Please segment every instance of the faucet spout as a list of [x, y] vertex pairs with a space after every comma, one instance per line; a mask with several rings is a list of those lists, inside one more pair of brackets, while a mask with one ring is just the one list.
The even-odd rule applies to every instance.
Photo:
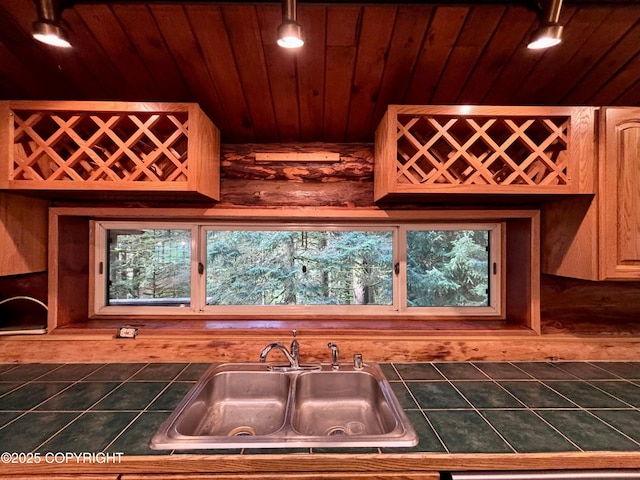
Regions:
[[275, 348], [283, 353], [289, 362], [292, 368], [298, 368], [298, 362], [287, 350], [282, 343], [278, 342], [274, 342], [267, 345], [260, 354], [259, 359], [260, 363], [265, 363], [268, 355], [271, 350]]

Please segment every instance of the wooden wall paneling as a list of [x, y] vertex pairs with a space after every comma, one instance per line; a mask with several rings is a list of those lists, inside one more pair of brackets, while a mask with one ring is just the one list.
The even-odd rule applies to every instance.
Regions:
[[640, 80], [639, 80], [616, 99], [616, 105], [633, 105], [635, 100], [636, 99], [640, 98]]
[[89, 291], [89, 257], [90, 253], [89, 228], [89, 220], [85, 217], [62, 216], [52, 213], [50, 217], [51, 228], [49, 234], [49, 331], [59, 327], [88, 320]]
[[532, 218], [512, 219], [507, 220], [507, 261], [506, 284], [509, 290], [509, 294], [506, 301], [506, 315], [509, 322], [526, 325], [536, 333], [540, 333], [540, 309], [539, 305], [540, 293], [540, 269], [539, 216], [535, 214]]
[[299, 130], [299, 141], [315, 141], [323, 139], [323, 124], [317, 120], [324, 118], [325, 82], [324, 76], [326, 57], [325, 53], [326, 45], [326, 27], [327, 7], [318, 5], [306, 5], [298, 10], [298, 20], [302, 27], [305, 44], [301, 50], [295, 54], [297, 82], [297, 99], [300, 123]]
[[[91, 80], [87, 81], [85, 77], [78, 77], [86, 86], [95, 89], [87, 99], [104, 98], [111, 98], [121, 100], [131, 100], [134, 96], [129, 92], [123, 92], [122, 86], [127, 84], [125, 78], [118, 69], [113, 60], [102, 47], [78, 13], [77, 9], [72, 8], [64, 10], [64, 18], [72, 27], [71, 37], [73, 52], [67, 53], [78, 59], [91, 75]], [[98, 88], [104, 91], [103, 95], [97, 95]], [[41, 98], [51, 98], [50, 94]]]
[[221, 7], [231, 46], [234, 53], [235, 61], [240, 76], [240, 80], [251, 116], [256, 137], [258, 141], [265, 141], [272, 132], [277, 132], [272, 94], [264, 56], [255, 6], [250, 5], [228, 4]]
[[[139, 99], [160, 98], [160, 92], [155, 81], [131, 43], [127, 35], [109, 5], [88, 5], [80, 4], [75, 7], [83, 20], [102, 47], [112, 59], [117, 59], [114, 64], [124, 80], [131, 95]], [[127, 99], [133, 98], [127, 95]]]
[[402, 103], [412, 76], [417, 56], [422, 47], [431, 17], [435, 9], [434, 7], [415, 7], [399, 6], [385, 67], [377, 98], [375, 109], [371, 118], [370, 131], [374, 131], [389, 105]]
[[0, 275], [12, 275], [42, 271], [46, 270], [47, 234], [47, 212], [49, 204], [47, 200], [31, 198], [2, 191], [0, 197]]
[[223, 129], [222, 141], [244, 141], [255, 138], [254, 122], [249, 111], [237, 67], [220, 6], [204, 5], [189, 5], [184, 7], [187, 13], [188, 19], [199, 44], [199, 48], [203, 53], [204, 58], [212, 83], [219, 92], [225, 92], [219, 98], [225, 113], [220, 124]]
[[[26, 31], [21, 26], [21, 21], [16, 18], [16, 7], [20, 12], [24, 6], [28, 9], [29, 2], [4, 2], [0, 7], [0, 42], [10, 49], [13, 56], [21, 61], [27, 69], [32, 71], [40, 86], [36, 94], [45, 95], [48, 89], [54, 88], [60, 97], [71, 98], [74, 94], [74, 79], [69, 77], [66, 73], [60, 69], [49, 52], [50, 48], [46, 47], [39, 42], [35, 42], [29, 33], [30, 25]], [[36, 14], [35, 7], [32, 14]]]
[[541, 230], [542, 234], [542, 248], [541, 271], [545, 273], [589, 280], [597, 280], [599, 276], [598, 269], [598, 212], [597, 201], [593, 196], [584, 195], [576, 198], [566, 198], [544, 203], [541, 210], [542, 222]]
[[[546, 55], [552, 55], [552, 49], [540, 50], [530, 50], [526, 48], [527, 41], [532, 31], [538, 26], [538, 22], [534, 21], [530, 26], [530, 31], [528, 31], [524, 37], [524, 41], [512, 56], [507, 64], [502, 70], [483, 99], [481, 103], [491, 105], [514, 105], [518, 103], [515, 98], [518, 94], [518, 89], [530, 76], [532, 70], [536, 67], [538, 63], [543, 62]], [[565, 24], [571, 17], [575, 11], [575, 7], [565, 6], [561, 12], [561, 18], [560, 23]], [[528, 100], [525, 104], [531, 104]]]
[[[20, 24], [21, 28], [35, 48], [40, 48], [58, 70], [58, 74], [61, 78], [65, 78], [68, 84], [73, 90], [72, 97], [66, 98], [104, 98], [105, 92], [100, 81], [86, 65], [83, 58], [77, 55], [70, 49], [50, 47], [33, 40], [30, 34], [36, 11], [32, 2], [8, 2], [6, 8]], [[73, 49], [79, 46], [76, 38], [75, 25], [68, 23], [73, 27], [67, 29]], [[82, 38], [82, 25], [79, 25], [79, 34]], [[65, 15], [65, 22], [69, 21]]]
[[456, 101], [461, 104], [480, 104], [493, 83], [507, 63], [509, 59], [518, 54], [523, 47], [527, 35], [533, 24], [537, 25], [538, 21], [534, 13], [524, 7], [508, 6], [500, 22], [465, 85]]
[[364, 6], [358, 41], [358, 51], [352, 85], [352, 90], [347, 129], [347, 142], [370, 136], [371, 118], [374, 111], [387, 56], [397, 12], [397, 7], [383, 6]]
[[618, 72], [631, 59], [637, 55], [640, 49], [640, 23], [637, 22], [607, 53], [571, 91], [560, 100], [565, 104], [586, 104], [590, 98], [604, 86], [606, 86], [612, 76], [612, 72]]
[[454, 45], [463, 26], [470, 9], [466, 7], [452, 6], [438, 6], [434, 13], [421, 50], [416, 60], [416, 65], [403, 103], [415, 105], [429, 104], [445, 66], [449, 56], [449, 51]]
[[[166, 46], [162, 36], [147, 5], [141, 4], [128, 4], [116, 3], [111, 6], [114, 13], [122, 27], [126, 32], [132, 44], [140, 56], [148, 71], [154, 79], [163, 79], [157, 83], [163, 99], [170, 101], [186, 101], [190, 100], [183, 78]], [[142, 24], [146, 28], [139, 28]]]
[[208, 64], [190, 26], [184, 7], [164, 4], [154, 4], [149, 6], [155, 21], [162, 33], [167, 46], [190, 91], [188, 97], [198, 103], [201, 107], [214, 122], [225, 128], [225, 137], [227, 141], [232, 141], [234, 137], [227, 127], [226, 117], [220, 98], [219, 93], [208, 72]]
[[582, 38], [583, 42], [576, 54], [560, 69], [555, 69], [554, 82], [555, 88], [547, 91], [546, 102], [550, 104], [559, 103], [575, 85], [579, 83], [588, 73], [626, 33], [636, 22], [640, 15], [640, 6], [634, 12], [624, 8], [614, 8], [603, 22], [586, 38]]
[[634, 98], [626, 92], [637, 82], [640, 77], [640, 52], [631, 60], [613, 77], [588, 100], [591, 102], [596, 102], [603, 105], [627, 105], [620, 98]]
[[504, 13], [505, 7], [492, 5], [481, 8], [472, 8], [467, 17], [463, 28], [450, 53], [446, 68], [441, 76], [431, 101], [432, 104], [448, 104], [455, 103], [458, 96], [491, 38]]
[[327, 9], [326, 38], [326, 67], [324, 85], [324, 97], [325, 101], [323, 122], [324, 140], [331, 142], [345, 142], [346, 136], [352, 82], [357, 51], [357, 31], [362, 10], [360, 6], [349, 6], [347, 9], [329, 5]]
[[[279, 141], [295, 141], [299, 136], [299, 102], [292, 99], [298, 95], [298, 87], [296, 81], [296, 71], [297, 51], [293, 49], [286, 49], [277, 45], [277, 29], [281, 21], [281, 5], [257, 5], [256, 10], [261, 33], [262, 47], [264, 52], [265, 66], [277, 121], [277, 129]], [[310, 92], [304, 92], [304, 96], [308, 96]]]
[[[517, 94], [511, 98], [515, 104], [542, 104], [547, 94], [546, 90], [555, 79], [558, 72], [564, 70], [558, 65], [565, 65], [573, 58], [580, 55], [586, 41], [592, 36], [594, 31], [604, 22], [611, 11], [610, 6], [592, 9], [577, 8], [571, 18], [567, 20], [564, 26], [562, 42], [554, 48], [548, 49], [517, 90]], [[598, 12], [595, 16], [596, 23], [594, 23], [594, 11]], [[568, 15], [571, 9], [567, 10]]]
[[[11, 47], [12, 43], [5, 39], [0, 37], [0, 65], [5, 66], [6, 71], [3, 76], [3, 82], [9, 83], [9, 90], [0, 90], [0, 97], [4, 99], [17, 98], [21, 98], [33, 96], [40, 98], [46, 96], [46, 86], [42, 84], [42, 76], [25, 64], [26, 59], [18, 57]], [[0, 25], [3, 19], [8, 19], [9, 15], [0, 7]]]

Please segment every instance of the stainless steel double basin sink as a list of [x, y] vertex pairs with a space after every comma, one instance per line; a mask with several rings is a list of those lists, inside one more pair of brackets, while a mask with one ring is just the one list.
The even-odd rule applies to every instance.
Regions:
[[326, 364], [311, 368], [276, 370], [263, 363], [228, 363], [212, 365], [161, 426], [150, 442], [153, 449], [193, 449], [287, 447], [404, 447], [417, 444], [417, 436], [378, 365], [374, 363], [366, 363], [360, 369], [348, 364], [340, 364], [338, 371]]

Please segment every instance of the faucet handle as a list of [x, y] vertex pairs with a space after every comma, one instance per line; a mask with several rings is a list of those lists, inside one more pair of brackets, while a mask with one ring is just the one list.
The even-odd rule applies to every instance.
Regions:
[[297, 331], [296, 329], [292, 329], [292, 331], [293, 339], [295, 340], [297, 336]]

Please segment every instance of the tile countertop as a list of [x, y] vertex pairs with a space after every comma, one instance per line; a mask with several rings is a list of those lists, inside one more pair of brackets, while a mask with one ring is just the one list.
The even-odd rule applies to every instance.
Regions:
[[419, 444], [413, 448], [375, 449], [351, 449], [219, 450], [188, 452], [150, 450], [148, 440], [209, 365], [200, 363], [104, 364], [0, 364], [0, 452], [121, 452], [125, 455], [161, 455], [187, 453], [223, 454], [279, 453], [354, 453], [363, 454], [410, 453], [493, 454], [561, 452], [640, 452], [640, 362], [454, 362], [450, 363], [385, 363], [381, 365], [395, 393], [419, 435]]

